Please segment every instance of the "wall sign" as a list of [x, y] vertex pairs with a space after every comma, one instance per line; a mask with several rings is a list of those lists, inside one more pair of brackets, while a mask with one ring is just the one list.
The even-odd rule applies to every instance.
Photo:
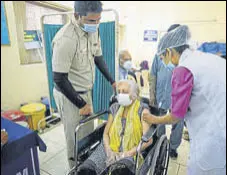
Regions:
[[144, 33], [144, 41], [153, 42], [157, 42], [158, 38], [158, 31], [156, 30], [145, 30]]
[[9, 45], [10, 44], [9, 37], [7, 22], [6, 17], [4, 3], [4, 1], [1, 1], [1, 44], [5, 45]]
[[25, 30], [24, 33], [24, 43], [26, 50], [34, 49], [38, 49], [42, 47], [42, 45], [41, 32], [37, 30]]

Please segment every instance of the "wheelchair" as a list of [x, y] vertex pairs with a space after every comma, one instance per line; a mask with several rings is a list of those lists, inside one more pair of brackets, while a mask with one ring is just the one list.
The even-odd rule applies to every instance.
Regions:
[[[169, 142], [166, 135], [163, 135], [158, 137], [157, 132], [159, 125], [151, 125], [151, 126], [147, 133], [143, 135], [137, 149], [135, 164], [133, 169], [133, 174], [138, 175], [166, 175], [167, 173], [169, 161]], [[102, 142], [104, 129], [107, 122], [104, 123], [99, 126], [91, 133], [87, 136], [78, 141], [77, 137], [77, 133], [82, 126], [88, 122], [98, 118], [108, 113], [108, 111], [101, 111], [97, 113], [82, 120], [77, 126], [75, 132], [75, 143], [74, 158], [70, 159], [75, 161], [75, 165], [66, 175], [76, 175], [78, 168], [93, 152], [98, 146]], [[113, 175], [130, 174], [129, 172], [132, 172], [127, 166], [127, 162], [124, 162], [124, 158], [106, 169], [99, 175], [105, 175], [109, 174]], [[149, 105], [150, 113], [159, 116], [166, 114], [167, 112], [166, 110], [160, 109], [150, 106]], [[142, 145], [143, 143], [147, 142], [152, 138], [153, 140], [152, 144], [148, 146], [145, 150], [141, 151]], [[143, 164], [139, 166], [138, 156], [143, 155], [144, 160]], [[147, 99], [143, 99], [142, 102], [146, 103]], [[112, 103], [116, 100], [112, 99]]]

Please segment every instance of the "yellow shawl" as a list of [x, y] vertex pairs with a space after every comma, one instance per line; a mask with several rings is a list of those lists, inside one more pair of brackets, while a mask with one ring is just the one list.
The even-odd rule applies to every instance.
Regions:
[[[141, 139], [142, 135], [142, 125], [140, 120], [140, 116], [138, 115], [138, 111], [140, 106], [140, 102], [139, 100], [135, 100], [133, 104], [130, 106], [126, 117], [126, 121], [125, 130], [122, 143], [123, 145], [123, 152], [131, 150], [132, 148], [138, 145]], [[125, 107], [121, 106], [118, 111], [115, 117], [109, 132], [110, 144], [111, 149], [115, 152], [119, 152], [119, 150], [121, 139], [120, 134], [122, 131], [122, 125], [121, 121], [124, 109], [124, 108]]]

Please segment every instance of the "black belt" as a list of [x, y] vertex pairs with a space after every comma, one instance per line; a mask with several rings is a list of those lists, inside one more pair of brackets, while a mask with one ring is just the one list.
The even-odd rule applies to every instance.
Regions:
[[[85, 94], [89, 91], [75, 91], [79, 94]], [[61, 92], [60, 88], [55, 84], [54, 86], [57, 91]]]

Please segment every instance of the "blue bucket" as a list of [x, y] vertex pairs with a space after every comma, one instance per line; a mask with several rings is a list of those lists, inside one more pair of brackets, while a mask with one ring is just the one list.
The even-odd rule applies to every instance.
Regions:
[[41, 97], [41, 103], [45, 105], [46, 107], [46, 109], [45, 116], [49, 116], [50, 114], [50, 107], [48, 97]]

